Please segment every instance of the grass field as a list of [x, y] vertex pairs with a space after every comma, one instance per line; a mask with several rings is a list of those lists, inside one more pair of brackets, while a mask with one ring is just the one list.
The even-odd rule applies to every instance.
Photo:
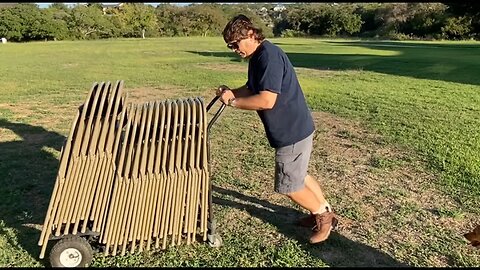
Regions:
[[[308, 243], [309, 231], [292, 223], [305, 212], [284, 197], [273, 192], [273, 150], [268, 146], [261, 123], [254, 112], [246, 112], [227, 108], [211, 131], [213, 206], [223, 246], [215, 249], [202, 242], [114, 258], [95, 254], [93, 266], [212, 266], [319, 266], [480, 266], [480, 254], [462, 236], [480, 223], [480, 76], [480, 42], [392, 42], [349, 40], [291, 39], [271, 39], [286, 51], [295, 67], [314, 117], [317, 129], [309, 173], [318, 179], [339, 216], [340, 226], [327, 242], [313, 246]], [[132, 101], [143, 102], [158, 99], [200, 96], [209, 102], [217, 85], [241, 86], [246, 82], [247, 63], [226, 49], [222, 38], [168, 38], [137, 40], [133, 39], [67, 42], [9, 43], [0, 46], [0, 234], [0, 267], [46, 267], [49, 261], [37, 259], [40, 249], [37, 243], [57, 173], [59, 154], [77, 108], [84, 100], [93, 82], [123, 80]]]

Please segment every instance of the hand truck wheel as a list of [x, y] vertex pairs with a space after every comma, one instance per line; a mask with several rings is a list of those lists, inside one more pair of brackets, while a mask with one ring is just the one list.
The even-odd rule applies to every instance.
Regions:
[[49, 256], [50, 263], [52, 267], [88, 267], [92, 261], [93, 257], [93, 252], [92, 248], [86, 239], [78, 236], [72, 235], [68, 235], [60, 240], [53, 246]]
[[208, 235], [208, 243], [210, 247], [212, 247], [217, 248], [222, 246], [223, 245], [223, 241], [221, 237], [217, 234], [213, 235]]

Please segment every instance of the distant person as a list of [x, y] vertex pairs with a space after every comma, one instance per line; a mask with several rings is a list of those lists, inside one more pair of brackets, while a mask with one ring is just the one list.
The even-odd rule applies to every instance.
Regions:
[[312, 228], [313, 233], [310, 238], [310, 243], [318, 243], [326, 240], [338, 222], [317, 181], [307, 173], [313, 141], [314, 123], [293, 67], [286, 54], [277, 46], [265, 39], [260, 28], [255, 27], [245, 15], [238, 15], [229, 21], [223, 31], [223, 36], [228, 48], [232, 50], [242, 58], [249, 59], [248, 74], [248, 79], [245, 85], [235, 89], [231, 89], [224, 85], [218, 87], [216, 94], [224, 104], [237, 108], [247, 110], [256, 110], [264, 126], [267, 138], [271, 147], [275, 148], [275, 176], [274, 191], [285, 195], [297, 204], [310, 211], [310, 215], [302, 218], [298, 221], [298, 225]]

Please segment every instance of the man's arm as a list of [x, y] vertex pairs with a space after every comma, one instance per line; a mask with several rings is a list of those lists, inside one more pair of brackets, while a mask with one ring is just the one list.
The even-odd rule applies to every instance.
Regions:
[[275, 105], [276, 99], [278, 94], [272, 91], [267, 90], [261, 91], [257, 94], [255, 94], [245, 85], [235, 89], [231, 89], [227, 86], [223, 85], [219, 86], [217, 90], [217, 95], [219, 95], [220, 99], [223, 103], [240, 109], [251, 110], [264, 110], [271, 109]]
[[[224, 90], [221, 96], [221, 101], [232, 106], [240, 109], [251, 110], [265, 110], [272, 109], [275, 104], [278, 94], [268, 90], [260, 91], [259, 94], [253, 94], [246, 96], [237, 96], [234, 91], [230, 90]], [[252, 93], [249, 89], [250, 93]]]
[[277, 97], [277, 93], [266, 90], [258, 92], [260, 93], [246, 97], [235, 98], [231, 105], [236, 108], [248, 110], [265, 110], [272, 109], [275, 104]]
[[232, 89], [233, 95], [234, 93], [235, 98], [245, 97], [252, 96], [254, 93], [246, 86], [248, 85], [242, 85], [244, 86], [234, 89]]
[[247, 86], [246, 84], [238, 88], [232, 89], [231, 90], [228, 86], [224, 85], [219, 86], [216, 93], [218, 96], [222, 95], [223, 91], [228, 90], [232, 91], [232, 92], [235, 97], [235, 98], [244, 97], [250, 96], [254, 94]]

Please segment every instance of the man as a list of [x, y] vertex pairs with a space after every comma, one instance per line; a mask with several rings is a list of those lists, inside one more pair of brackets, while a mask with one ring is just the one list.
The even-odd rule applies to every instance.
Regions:
[[248, 110], [256, 110], [264, 126], [269, 143], [275, 150], [275, 191], [285, 195], [304, 208], [310, 211], [310, 215], [299, 220], [299, 225], [308, 227], [312, 227], [313, 233], [310, 238], [310, 243], [318, 243], [326, 240], [329, 236], [331, 231], [337, 225], [337, 220], [317, 181], [307, 174], [308, 165], [312, 148], [312, 142], [314, 130], [314, 123], [292, 65], [285, 53], [278, 47], [265, 39], [260, 28], [255, 27], [245, 15], [238, 15], [228, 22], [223, 32], [223, 37], [228, 47], [244, 59], [249, 59], [248, 79], [246, 84], [236, 89], [231, 89], [227, 86], [223, 85], [218, 88], [216, 93], [223, 103], [236, 108]]

